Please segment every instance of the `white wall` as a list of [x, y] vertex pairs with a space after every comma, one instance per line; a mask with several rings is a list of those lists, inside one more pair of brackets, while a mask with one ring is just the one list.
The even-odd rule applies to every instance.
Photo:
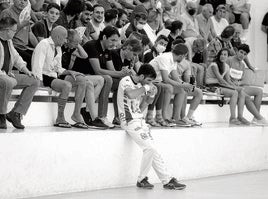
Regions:
[[268, 70], [267, 55], [267, 42], [266, 44], [267, 39], [266, 34], [261, 31], [261, 24], [264, 16], [268, 10], [268, 1], [266, 0], [251, 0], [251, 13], [252, 19], [251, 24], [249, 28], [249, 38], [248, 42], [251, 48], [250, 59], [253, 64], [258, 68]]
[[[136, 184], [142, 152], [123, 130], [92, 131], [88, 130], [65, 130], [53, 128], [31, 128], [23, 131], [15, 131], [11, 133], [0, 133], [0, 199], [6, 199], [23, 198], [61, 193], [76, 192], [115, 187], [122, 187]], [[221, 127], [185, 128], [153, 129], [152, 133], [156, 144], [165, 161], [170, 172], [180, 180], [197, 178], [235, 173], [268, 169], [268, 127], [231, 127], [225, 126]], [[151, 170], [149, 177], [152, 183], [159, 182], [155, 174]]]

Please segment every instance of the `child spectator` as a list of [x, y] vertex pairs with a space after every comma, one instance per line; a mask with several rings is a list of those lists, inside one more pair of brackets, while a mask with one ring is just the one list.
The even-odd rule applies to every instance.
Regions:
[[47, 6], [46, 15], [47, 17], [37, 22], [33, 25], [32, 30], [33, 34], [35, 35], [39, 42], [43, 39], [49, 37], [52, 30], [54, 26], [54, 23], [58, 20], [60, 13], [60, 7], [59, 5], [55, 3], [52, 3]]

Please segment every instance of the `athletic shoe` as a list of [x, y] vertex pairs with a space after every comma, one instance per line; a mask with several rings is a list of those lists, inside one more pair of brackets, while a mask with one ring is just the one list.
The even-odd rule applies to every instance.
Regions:
[[264, 118], [260, 120], [257, 120], [256, 118], [256, 123], [254, 123], [255, 125], [260, 126], [268, 126], [268, 121]]
[[104, 129], [104, 130], [110, 128], [108, 126], [104, 124], [102, 120], [98, 118], [94, 119], [96, 120], [90, 121], [86, 124], [90, 127], [89, 128]]
[[236, 118], [230, 118], [229, 120], [229, 124], [232, 125], [241, 125], [242, 123]]
[[202, 123], [197, 121], [193, 118], [189, 118], [189, 119], [193, 124], [194, 122], [194, 126], [201, 126], [202, 124]]
[[144, 179], [139, 182], [139, 180], [136, 185], [136, 186], [140, 188], [147, 189], [153, 189], [154, 187], [154, 185], [149, 183], [148, 181], [148, 177], [145, 177]]
[[250, 125], [250, 122], [243, 117], [239, 117], [237, 118], [242, 124], [246, 125]]
[[106, 117], [104, 118], [100, 118], [100, 121], [101, 119], [103, 123], [111, 129], [116, 127], [111, 123], [110, 123]]
[[21, 123], [22, 117], [20, 113], [14, 112], [13, 111], [9, 112], [6, 116], [6, 119], [11, 123], [12, 123], [13, 126], [18, 129], [23, 129], [26, 127], [22, 124]]
[[150, 118], [149, 120], [147, 117], [146, 122], [146, 123], [150, 125], [152, 127], [162, 127], [160, 126], [162, 125], [157, 122], [156, 121], [154, 118]]
[[189, 123], [185, 120], [174, 120], [174, 123], [176, 123], [176, 126], [181, 127], [192, 127], [192, 124]]
[[112, 124], [118, 127], [120, 127], [120, 119], [117, 117], [116, 116], [113, 120]]
[[172, 178], [167, 184], [163, 185], [163, 188], [167, 189], [178, 190], [182, 190], [186, 188], [186, 185], [179, 183], [176, 178]]
[[162, 118], [155, 118], [155, 121], [162, 126], [167, 127], [173, 127], [177, 125], [171, 121], [167, 119], [166, 120]]

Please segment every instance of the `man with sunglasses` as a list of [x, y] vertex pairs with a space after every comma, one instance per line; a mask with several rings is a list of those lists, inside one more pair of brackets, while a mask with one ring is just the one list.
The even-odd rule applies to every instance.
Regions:
[[[26, 64], [16, 50], [13, 45], [12, 39], [17, 31], [17, 23], [14, 18], [9, 17], [5, 17], [0, 19], [0, 94], [0, 129], [7, 129], [6, 119], [11, 122], [14, 127], [18, 129], [24, 129], [25, 127], [21, 123], [21, 116], [26, 114], [29, 108], [32, 101], [34, 95], [39, 86], [39, 82], [33, 74], [27, 69]], [[13, 109], [7, 114], [7, 107], [12, 91], [15, 86], [23, 89], [21, 94]], [[19, 70], [23, 74], [13, 74], [12, 72], [13, 66]]]

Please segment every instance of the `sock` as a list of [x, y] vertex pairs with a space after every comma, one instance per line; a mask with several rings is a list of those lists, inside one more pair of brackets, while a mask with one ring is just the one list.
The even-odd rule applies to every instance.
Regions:
[[58, 98], [58, 118], [64, 119], [65, 121], [64, 112], [67, 101], [67, 99]]

